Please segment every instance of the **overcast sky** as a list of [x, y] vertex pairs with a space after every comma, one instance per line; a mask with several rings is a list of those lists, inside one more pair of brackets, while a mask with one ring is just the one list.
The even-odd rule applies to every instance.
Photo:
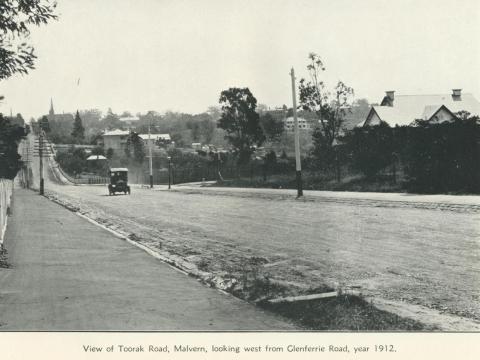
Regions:
[[340, 79], [355, 89], [356, 97], [379, 103], [385, 90], [396, 90], [397, 94], [449, 93], [452, 88], [461, 88], [480, 99], [480, 1], [476, 0], [294, 0], [290, 1], [274, 0], [233, 1], [223, 0], [58, 0], [59, 20], [33, 31], [30, 40], [35, 47], [38, 58], [35, 69], [27, 76], [15, 76], [0, 83], [0, 93], [7, 98], [0, 105], [1, 113], [20, 112], [26, 117], [37, 116], [48, 112], [51, 96], [57, 113], [93, 108], [105, 111], [109, 107], [118, 113], [128, 110], [134, 113], [150, 110], [198, 113], [217, 103], [221, 91], [229, 87], [249, 87], [258, 101], [272, 107], [284, 104], [291, 106], [290, 67], [294, 66], [298, 78], [307, 76], [305, 68], [309, 51], [319, 53], [326, 65], [325, 81], [330, 88]]

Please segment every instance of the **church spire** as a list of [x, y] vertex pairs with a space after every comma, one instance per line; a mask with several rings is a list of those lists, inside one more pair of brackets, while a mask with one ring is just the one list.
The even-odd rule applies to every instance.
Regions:
[[53, 115], [55, 115], [53, 105], [53, 100], [51, 97], [51, 104], [49, 114], [49, 120], [53, 120], [55, 116]]

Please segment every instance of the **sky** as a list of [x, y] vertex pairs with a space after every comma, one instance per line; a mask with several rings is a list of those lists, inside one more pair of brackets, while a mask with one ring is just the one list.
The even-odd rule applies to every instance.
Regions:
[[290, 70], [293, 66], [298, 79], [309, 76], [306, 70], [309, 52], [320, 54], [326, 66], [323, 76], [328, 88], [333, 88], [339, 80], [354, 88], [356, 98], [366, 98], [372, 102], [380, 102], [386, 90], [395, 90], [397, 94], [427, 94], [450, 93], [452, 88], [459, 88], [480, 98], [480, 1], [476, 0], [282, 0], [80, 0], [58, 0], [58, 20], [32, 30], [29, 42], [34, 46], [38, 57], [35, 69], [25, 76], [17, 75], [0, 82], [0, 94], [6, 97], [0, 104], [0, 113], [22, 113], [25, 118], [36, 117], [48, 113], [52, 97], [56, 113], [97, 108], [104, 112], [110, 107], [115, 112], [176, 111], [197, 114], [218, 103], [220, 92], [231, 87], [249, 87], [258, 101], [271, 107], [292, 104]]

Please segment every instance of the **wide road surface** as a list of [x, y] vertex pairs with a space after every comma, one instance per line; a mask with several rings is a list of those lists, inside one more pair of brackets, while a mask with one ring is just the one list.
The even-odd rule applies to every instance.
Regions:
[[0, 268], [0, 330], [50, 330], [256, 330], [295, 329], [280, 319], [234, 297], [204, 286], [195, 279], [179, 272], [130, 244], [31, 191], [19, 189], [15, 191], [12, 217], [9, 222], [5, 246], [8, 251], [7, 258], [10, 268]]
[[[364, 294], [402, 304], [419, 305], [447, 315], [454, 315], [480, 323], [480, 196], [425, 196], [402, 194], [383, 194], [328, 192], [305, 192], [305, 198], [300, 201], [294, 199], [294, 191], [280, 190], [173, 187], [172, 192], [158, 186], [156, 190], [134, 187], [131, 196], [108, 196], [107, 186], [62, 186], [48, 173], [45, 179], [47, 192], [53, 191], [105, 225], [133, 234], [137, 240], [151, 247], [177, 255], [197, 265], [199, 269], [216, 274], [241, 273], [251, 257], [261, 257], [264, 263], [261, 272], [277, 282], [293, 288], [315, 288], [325, 284], [335, 286], [359, 286]], [[38, 179], [37, 167], [35, 163], [34, 175]], [[435, 316], [427, 313], [426, 318]]]
[[174, 191], [133, 188], [131, 196], [108, 196], [106, 186], [63, 186], [50, 183], [46, 186], [99, 220], [135, 234], [144, 243], [185, 257], [208, 271], [219, 272], [241, 267], [247, 256], [263, 257], [267, 262], [263, 268], [276, 280], [299, 287], [315, 287], [323, 284], [361, 286], [363, 292], [373, 296], [425, 306], [449, 314], [480, 320], [480, 213], [475, 205], [444, 205], [432, 203], [426, 209], [423, 201], [416, 204], [389, 202], [386, 196], [383, 204], [375, 200], [346, 200], [340, 195], [335, 202], [335, 193], [326, 201], [311, 196], [300, 202], [282, 192], [244, 190], [232, 191], [221, 189], [193, 189], [176, 187]]

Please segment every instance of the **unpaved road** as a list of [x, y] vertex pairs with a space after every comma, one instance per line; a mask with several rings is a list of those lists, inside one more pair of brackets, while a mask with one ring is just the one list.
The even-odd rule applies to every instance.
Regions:
[[292, 198], [254, 195], [247, 190], [229, 195], [225, 189], [203, 191], [177, 187], [176, 191], [155, 191], [135, 188], [131, 196], [108, 196], [104, 186], [62, 186], [50, 184], [49, 188], [102, 219], [135, 233], [142, 241], [188, 258], [210, 270], [224, 271], [230, 266], [242, 266], [238, 263], [244, 255], [264, 257], [269, 262], [263, 267], [277, 280], [297, 286], [315, 287], [325, 283], [360, 286], [365, 294], [392, 300], [425, 306], [449, 314], [480, 320], [480, 214], [476, 211], [450, 209], [446, 211], [405, 206], [380, 206], [374, 201], [355, 205], [355, 201], [297, 201]]
[[455, 330], [468, 330], [480, 328], [480, 196], [419, 196], [415, 195], [319, 192], [305, 192], [305, 199], [297, 201], [290, 190], [279, 190], [175, 187], [171, 192], [160, 186], [155, 190], [134, 188], [131, 196], [120, 195], [109, 197], [105, 186], [71, 186], [59, 185], [46, 175], [46, 189], [73, 203], [89, 216], [109, 226], [134, 234], [139, 241], [151, 247], [177, 255], [197, 265], [199, 269], [222, 275], [241, 269], [250, 257], [262, 257], [266, 262], [261, 270], [277, 282], [296, 288], [314, 288], [321, 285], [359, 286], [365, 295], [383, 299], [404, 314], [409, 305], [420, 318], [427, 319], [439, 316], [439, 322], [449, 322], [448, 314], [454, 319], [471, 321], [474, 326], [456, 325], [454, 320], [444, 328]]
[[8, 251], [7, 258], [10, 268], [0, 268], [0, 331], [55, 330], [122, 330], [289, 330], [296, 328], [273, 315], [233, 297], [202, 285], [197, 280], [175, 270], [139, 249], [33, 192], [19, 189], [15, 191], [12, 217], [9, 222], [5, 246]]

